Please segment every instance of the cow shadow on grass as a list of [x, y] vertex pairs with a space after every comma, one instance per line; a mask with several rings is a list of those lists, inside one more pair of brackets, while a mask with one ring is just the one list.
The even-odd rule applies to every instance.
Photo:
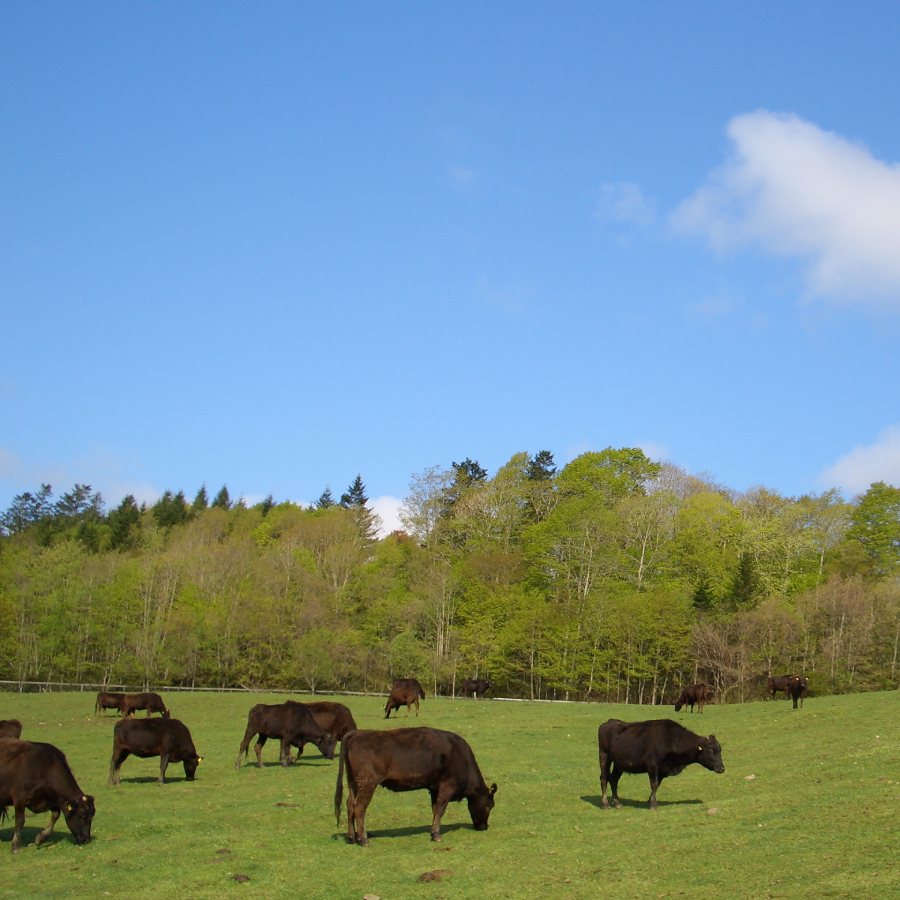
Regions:
[[[681, 800], [663, 800], [658, 798], [657, 803], [658, 807], [686, 805], [702, 805], [703, 801], [699, 799]], [[629, 799], [619, 796], [619, 802], [626, 808], [632, 808], [649, 809], [649, 794], [648, 798], [643, 800]], [[602, 810], [602, 797], [599, 795], [581, 796], [581, 800]], [[610, 801], [610, 807], [612, 808], [612, 801]]]
[[[137, 784], [156, 784], [158, 779], [158, 775], [148, 775], [144, 776], [120, 777], [120, 783]], [[174, 776], [167, 773], [165, 780], [166, 785], [184, 782], [188, 781], [185, 776]]]
[[[31, 850], [38, 834], [43, 830], [43, 826], [24, 826], [20, 834], [20, 841], [23, 850]], [[39, 849], [44, 849], [61, 842], [74, 841], [70, 833], [67, 833], [63, 825], [63, 831], [59, 832], [55, 831], [44, 841]], [[0, 829], [0, 848], [10, 855], [9, 846], [14, 836], [14, 827]], [[45, 824], [49, 824], [49, 814]]]
[[[431, 835], [431, 825], [429, 825], [395, 828], [379, 828], [375, 830], [368, 830], [367, 834], [370, 839], [382, 838], [409, 837], [419, 835]], [[445, 836], [450, 833], [462, 829], [475, 830], [471, 824], [461, 823], [454, 823], [441, 826], [441, 835]], [[334, 838], [346, 840], [346, 831], [334, 834]]]

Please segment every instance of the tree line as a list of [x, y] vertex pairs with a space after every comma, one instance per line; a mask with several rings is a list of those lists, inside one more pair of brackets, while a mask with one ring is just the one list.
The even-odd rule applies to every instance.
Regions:
[[850, 503], [836, 490], [790, 498], [761, 486], [741, 493], [630, 448], [606, 448], [557, 468], [551, 452], [517, 453], [492, 476], [472, 458], [415, 474], [400, 514], [404, 529], [382, 538], [359, 475], [337, 501], [328, 488], [311, 508], [267, 498], [254, 506], [232, 500], [225, 486], [210, 500], [204, 485], [193, 498], [169, 490], [152, 506], [128, 497], [110, 511], [89, 485], [78, 485], [54, 501], [51, 486], [17, 496], [0, 520], [0, 677], [9, 680], [381, 691], [393, 676], [415, 676], [436, 692], [452, 693], [464, 677], [490, 677], [501, 694], [536, 699], [591, 699], [652, 704], [670, 700], [685, 683], [705, 679], [721, 702], [761, 696], [768, 673], [803, 670], [818, 693], [897, 688], [900, 641], [900, 490], [880, 481]]

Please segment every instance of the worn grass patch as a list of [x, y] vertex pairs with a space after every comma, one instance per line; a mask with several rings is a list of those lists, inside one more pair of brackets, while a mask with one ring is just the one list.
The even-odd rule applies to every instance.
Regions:
[[[165, 694], [173, 714], [187, 723], [203, 760], [194, 783], [185, 782], [180, 764], [169, 767], [170, 784], [156, 787], [157, 760], [127, 759], [119, 788], [106, 786], [115, 718], [94, 717], [92, 694], [0, 695], [0, 718], [18, 717], [24, 724], [23, 738], [53, 742], [65, 752], [82, 789], [95, 795], [97, 811], [90, 845], [76, 847], [62, 819], [52, 840], [37, 851], [32, 841], [48, 815], [27, 818], [24, 837], [30, 846], [16, 858], [10, 854], [11, 820], [0, 831], [0, 892], [1, 896], [152, 898], [286, 897], [307, 900], [361, 900], [366, 893], [388, 900], [482, 900], [486, 898], [766, 898], [897, 897], [900, 885], [894, 838], [900, 794], [900, 717], [896, 692], [806, 700], [805, 709], [795, 711], [784, 701], [708, 708], [702, 717], [660, 708], [427, 699], [419, 716], [385, 723], [378, 698], [343, 698], [362, 729], [421, 724], [456, 731], [469, 739], [487, 781], [499, 783], [497, 802], [487, 833], [472, 830], [465, 802], [448, 808], [441, 845], [429, 842], [430, 802], [426, 792], [397, 795], [379, 790], [369, 809], [370, 848], [347, 845], [332, 813], [337, 766], [309, 747], [300, 764], [283, 771], [273, 742], [264, 749], [264, 770], [234, 764], [250, 705], [284, 700], [270, 695]], [[721, 777], [695, 766], [661, 785], [657, 812], [646, 809], [650, 786], [645, 776], [624, 776], [620, 784], [623, 810], [600, 810], [596, 726], [613, 716], [629, 720], [667, 716], [720, 739], [726, 771]], [[421, 875], [438, 872], [439, 879], [419, 881]]]

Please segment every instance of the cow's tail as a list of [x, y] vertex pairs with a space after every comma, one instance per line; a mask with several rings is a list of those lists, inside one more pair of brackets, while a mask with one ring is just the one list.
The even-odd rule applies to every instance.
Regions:
[[341, 749], [340, 753], [334, 806], [337, 826], [340, 827], [342, 805], [343, 775], [347, 752], [348, 740], [351, 733], [346, 733], [341, 742]]
[[4, 805], [0, 807], [0, 823], [5, 822], [8, 818], [8, 807]]

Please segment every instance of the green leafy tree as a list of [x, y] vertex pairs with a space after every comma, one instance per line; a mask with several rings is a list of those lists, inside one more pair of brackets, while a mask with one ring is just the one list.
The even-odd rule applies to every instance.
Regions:
[[872, 484], [851, 514], [851, 525], [846, 534], [847, 539], [858, 542], [863, 548], [874, 576], [882, 577], [896, 572], [900, 566], [900, 489], [880, 481]]
[[590, 494], [603, 496], [610, 503], [623, 498], [646, 492], [645, 485], [660, 473], [661, 465], [653, 462], [638, 448], [624, 448], [616, 450], [610, 447], [601, 452], [589, 452], [582, 454], [566, 466], [557, 476], [557, 482], [561, 490], [567, 494], [584, 496]]

